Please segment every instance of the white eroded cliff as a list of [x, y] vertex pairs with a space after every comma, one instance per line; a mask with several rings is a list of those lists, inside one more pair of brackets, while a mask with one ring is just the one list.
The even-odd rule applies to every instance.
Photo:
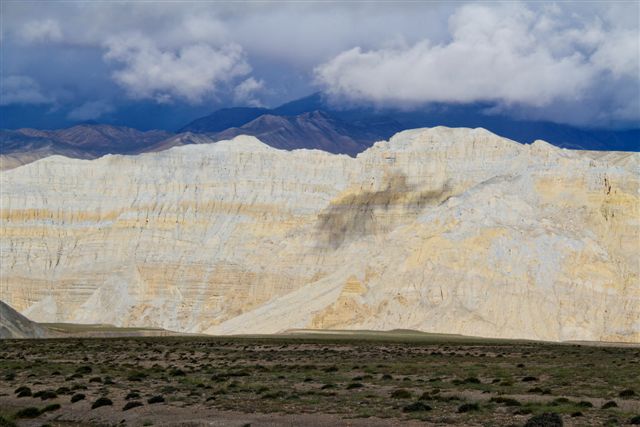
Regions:
[[640, 235], [639, 154], [563, 151], [540, 141], [527, 147], [480, 129], [437, 128], [405, 131], [354, 158], [308, 150], [284, 151], [273, 149], [250, 137], [133, 156], [107, 156], [93, 161], [54, 156], [1, 173], [0, 298], [36, 321], [106, 323], [127, 326], [154, 326], [173, 330], [211, 333], [276, 332], [291, 328], [414, 329], [471, 335], [559, 340], [605, 340], [640, 342], [640, 293], [638, 248]]

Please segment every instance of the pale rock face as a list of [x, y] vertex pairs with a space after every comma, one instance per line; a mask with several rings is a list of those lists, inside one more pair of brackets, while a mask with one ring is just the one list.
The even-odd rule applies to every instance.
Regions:
[[353, 158], [310, 150], [280, 151], [245, 136], [213, 144], [184, 146], [136, 156], [108, 156], [95, 160], [75, 160], [54, 156], [2, 173], [0, 298], [36, 321], [94, 323], [159, 327], [178, 331], [220, 334], [277, 332], [292, 328], [369, 329], [399, 328], [490, 337], [640, 342], [640, 232], [639, 155], [635, 153], [598, 153], [561, 150], [539, 140], [528, 147], [481, 130], [438, 128], [404, 131]]

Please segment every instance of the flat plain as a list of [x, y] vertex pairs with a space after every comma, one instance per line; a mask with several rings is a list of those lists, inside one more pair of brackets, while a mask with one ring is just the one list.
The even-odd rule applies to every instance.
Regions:
[[381, 333], [369, 332], [299, 333], [267, 336], [206, 337], [200, 336], [160, 337], [73, 338], [34, 340], [3, 340], [0, 345], [0, 426], [41, 426], [151, 426], [229, 426], [307, 425], [312, 426], [460, 425], [483, 426], [495, 425], [516, 426], [557, 425], [559, 418], [565, 426], [622, 425], [640, 423], [640, 348], [634, 346], [559, 344], [525, 341], [479, 339], [401, 331]]

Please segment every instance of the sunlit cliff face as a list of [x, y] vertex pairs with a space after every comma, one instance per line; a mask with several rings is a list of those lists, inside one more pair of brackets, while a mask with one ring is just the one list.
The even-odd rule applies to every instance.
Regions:
[[633, 153], [567, 151], [539, 141], [528, 147], [481, 130], [438, 128], [405, 131], [354, 157], [307, 150], [275, 150], [248, 136], [218, 143], [177, 147], [163, 152], [85, 160], [54, 156], [1, 173], [0, 298], [35, 321], [109, 323], [125, 326], [156, 326], [172, 330], [211, 333], [276, 332], [292, 328], [406, 329], [496, 337], [571, 340], [639, 341], [640, 297], [637, 246], [640, 225], [638, 155]]

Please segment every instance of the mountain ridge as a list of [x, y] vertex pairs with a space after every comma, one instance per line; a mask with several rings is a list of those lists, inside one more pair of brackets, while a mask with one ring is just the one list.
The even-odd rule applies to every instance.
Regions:
[[353, 157], [314, 150], [279, 150], [246, 135], [215, 144], [196, 144], [132, 156], [112, 155], [89, 161], [52, 157], [1, 174], [2, 226], [0, 230], [0, 296], [37, 322], [103, 323], [213, 334], [272, 333], [294, 328], [387, 330], [397, 328], [477, 336], [551, 340], [640, 341], [634, 320], [640, 315], [636, 239], [640, 229], [637, 168], [639, 153], [570, 151], [541, 142], [526, 146], [480, 129], [438, 128], [403, 131]]
[[[539, 138], [563, 148], [612, 151], [640, 151], [640, 128], [623, 130], [589, 129], [551, 122], [514, 119], [506, 115], [484, 113], [492, 106], [480, 103], [468, 105], [436, 104], [410, 108], [405, 110], [379, 107], [371, 107], [341, 106], [327, 101], [322, 93], [317, 92], [308, 96], [288, 102], [272, 109], [268, 109], [261, 113], [284, 116], [294, 116], [313, 111], [322, 111], [340, 121], [357, 124], [363, 127], [374, 127], [379, 120], [395, 122], [398, 126], [392, 129], [383, 128], [373, 140], [386, 139], [399, 130], [439, 126], [476, 128], [482, 127], [502, 136], [528, 144]], [[210, 132], [205, 128], [194, 129], [188, 124], [180, 130], [186, 130], [205, 133]], [[239, 127], [260, 116], [256, 115], [247, 121], [237, 120], [235, 127]], [[217, 112], [198, 120], [209, 118], [213, 121]], [[217, 128], [211, 130], [218, 132]]]
[[108, 154], [136, 154], [141, 152], [162, 150], [172, 146], [193, 143], [209, 143], [243, 134], [258, 136], [265, 142], [276, 147], [289, 149], [312, 148], [355, 156], [377, 141], [387, 139], [401, 130], [442, 125], [453, 127], [482, 127], [503, 136], [527, 145], [541, 138], [556, 146], [573, 149], [613, 151], [640, 151], [640, 129], [614, 131], [610, 130], [584, 129], [546, 122], [519, 121], [508, 117], [484, 114], [487, 105], [456, 106], [446, 105], [431, 105], [423, 109], [399, 110], [365, 107], [338, 107], [326, 101], [321, 93], [316, 93], [272, 109], [247, 107], [224, 108], [193, 121], [181, 128], [177, 134], [154, 130], [145, 132], [125, 127], [87, 123], [64, 129], [52, 130], [21, 129], [15, 130], [0, 130], [0, 169], [10, 169], [46, 156], [57, 154], [69, 157], [89, 159]]

